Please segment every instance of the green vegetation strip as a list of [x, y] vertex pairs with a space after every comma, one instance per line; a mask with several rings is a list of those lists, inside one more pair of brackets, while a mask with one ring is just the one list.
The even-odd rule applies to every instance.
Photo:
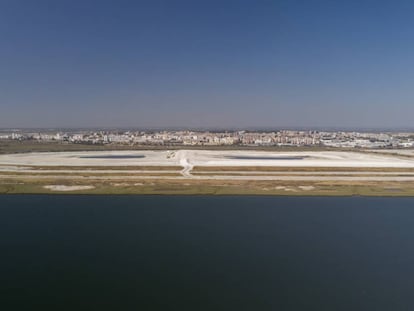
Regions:
[[31, 152], [59, 152], [82, 151], [113, 151], [122, 150], [126, 151], [135, 150], [177, 150], [182, 149], [205, 150], [250, 150], [273, 151], [327, 151], [332, 150], [339, 151], [352, 150], [348, 148], [336, 148], [321, 146], [308, 146], [304, 147], [288, 146], [240, 146], [242, 145], [216, 146], [202, 145], [196, 146], [171, 144], [169, 145], [147, 145], [125, 144], [86, 144], [62, 142], [42, 142], [31, 140], [22, 141], [10, 140], [0, 140], [0, 154], [26, 153]]
[[[0, 193], [11, 193], [20, 194], [29, 193], [34, 194], [38, 193], [61, 194], [155, 194], [200, 195], [281, 195], [332, 196], [351, 196], [355, 195], [366, 196], [414, 196], [414, 182], [366, 182], [322, 181], [318, 182], [272, 181], [246, 181], [224, 180], [217, 181], [213, 180], [175, 180], [151, 179], [117, 182], [101, 180], [74, 180], [58, 179], [32, 180], [22, 178], [18, 179], [0, 179]], [[93, 186], [93, 189], [70, 191], [54, 191], [44, 187], [51, 186]]]
[[91, 177], [96, 176], [103, 177], [107, 176], [107, 177], [138, 176], [136, 177], [143, 176], [183, 176], [178, 172], [152, 172], [132, 173], [124, 172], [126, 173], [108, 172], [95, 172], [91, 173], [85, 172], [62, 172], [56, 171], [58, 172], [38, 172], [34, 173], [30, 172], [31, 173], [25, 172], [0, 172], [0, 176], [43, 176], [41, 177], [48, 176], [62, 176], [85, 177]]
[[293, 177], [298, 177], [303, 176], [308, 177], [312, 176], [316, 177], [414, 177], [414, 172], [413, 174], [409, 174], [401, 172], [396, 172], [392, 174], [383, 174], [374, 172], [367, 174], [363, 174], [356, 172], [343, 173], [339, 174], [335, 174], [335, 172], [329, 173], [328, 172], [324, 173], [319, 173], [314, 175], [310, 174], [300, 174], [300, 172], [293, 174], [289, 174], [289, 172], [273, 173], [269, 173], [259, 172], [255, 173], [243, 174], [243, 172], [200, 172], [193, 172], [192, 175], [197, 176], [247, 176], [252, 178], [261, 176], [274, 177], [284, 177], [288, 176]]
[[175, 170], [179, 171], [182, 170], [182, 166], [37, 166], [15, 165], [5, 165], [0, 164], [0, 166], [7, 167], [17, 167], [22, 169], [37, 170], [41, 171], [42, 170], [57, 170], [55, 171], [62, 170], [106, 170], [104, 171], [113, 170], [122, 170], [129, 171], [133, 170], [152, 171], [164, 171], [162, 170], [168, 171]]
[[273, 172], [271, 171], [278, 172], [333, 172], [362, 172], [360, 171], [369, 172], [414, 172], [414, 168], [406, 168], [384, 167], [287, 167], [265, 166], [195, 166], [191, 172], [201, 172], [220, 171], [227, 172], [238, 171], [238, 172], [242, 171]]

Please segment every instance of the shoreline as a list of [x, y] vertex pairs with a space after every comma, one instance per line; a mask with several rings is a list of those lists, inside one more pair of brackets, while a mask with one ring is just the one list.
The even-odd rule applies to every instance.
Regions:
[[[94, 195], [98, 196], [115, 195], [131, 195], [168, 196], [172, 195], [176, 196], [287, 196], [310, 197], [330, 197], [334, 196], [351, 197], [414, 197], [414, 185], [389, 185], [379, 184], [375, 185], [371, 184], [367, 185], [359, 184], [348, 185], [344, 184], [326, 185], [322, 188], [316, 188], [316, 186], [309, 185], [301, 187], [309, 187], [308, 191], [301, 189], [297, 186], [278, 186], [273, 189], [263, 189], [263, 184], [259, 188], [254, 186], [250, 188], [246, 185], [230, 186], [232, 185], [210, 185], [206, 186], [198, 185], [171, 185], [159, 184], [145, 185], [137, 187], [128, 185], [122, 186], [117, 186], [105, 184], [97, 184], [93, 186], [84, 185], [85, 188], [80, 189], [60, 190], [60, 187], [72, 187], [71, 185], [57, 184], [53, 185], [37, 184], [26, 184], [5, 184], [0, 185], [0, 195], [19, 195], [23, 194], [34, 195]], [[52, 190], [53, 188], [44, 186], [56, 186], [57, 190]], [[287, 191], [285, 187], [289, 187]]]
[[220, 198], [227, 197], [260, 198], [273, 198], [277, 197], [292, 198], [342, 198], [346, 199], [357, 198], [368, 198], [366, 199], [382, 198], [386, 199], [387, 198], [391, 199], [396, 198], [404, 198], [409, 199], [414, 198], [414, 195], [399, 195], [395, 196], [389, 195], [294, 195], [290, 194], [282, 195], [272, 195], [266, 194], [262, 195], [258, 194], [221, 194], [217, 195], [201, 194], [104, 194], [82, 193], [0, 193], [0, 197], [26, 196], [28, 197], [32, 196], [36, 197], [40, 196], [49, 197], [96, 197], [149, 197], [147, 198], [156, 197], [184, 197], [189, 198], [193, 197], [197, 198], [202, 197], [208, 197], [210, 198], [215, 197]]
[[99, 151], [32, 153], [22, 154], [0, 154], [0, 194], [50, 194], [55, 195], [68, 194], [109, 195], [231, 195], [280, 196], [348, 196], [407, 197], [414, 196], [414, 155], [401, 157], [397, 154], [370, 153], [353, 151], [294, 151], [200, 150], [181, 150], [143, 151], [130, 150], [126, 151]]

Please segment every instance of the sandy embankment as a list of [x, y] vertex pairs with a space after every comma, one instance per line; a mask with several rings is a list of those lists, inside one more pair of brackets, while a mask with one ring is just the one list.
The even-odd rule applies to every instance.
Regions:
[[47, 166], [53, 168], [53, 166], [82, 166], [86, 167], [101, 166], [113, 167], [118, 166], [182, 166], [187, 172], [194, 166], [237, 166], [242, 167], [251, 166], [310, 167], [392, 167], [399, 168], [410, 167], [414, 168], [414, 158], [405, 158], [392, 155], [355, 152], [330, 151], [312, 152], [284, 152], [229, 150], [224, 151], [210, 150], [181, 150], [172, 154], [167, 151], [122, 151], [112, 152], [104, 151], [82, 152], [63, 152], [12, 154], [0, 155], [0, 165], [9, 167], [28, 166]]
[[75, 186], [57, 185], [47, 185], [43, 188], [53, 191], [69, 191], [88, 190], [96, 188], [93, 186], [88, 185], [82, 186]]
[[[120, 180], [150, 179], [154, 178], [165, 179], [189, 179], [242, 180], [297, 180], [310, 181], [314, 180], [373, 181], [381, 180], [386, 181], [414, 181], [413, 172], [392, 172], [387, 169], [414, 168], [414, 158], [406, 158], [393, 155], [357, 152], [329, 151], [314, 152], [316, 151], [286, 152], [234, 150], [219, 151], [215, 150], [180, 150], [173, 153], [166, 151], [121, 151], [65, 152], [36, 153], [0, 155], [0, 162], [1, 172], [12, 172], [27, 173], [26, 178], [43, 179], [49, 178], [72, 179]], [[332, 168], [328, 171], [318, 172], [269, 172], [269, 176], [262, 171], [254, 177], [255, 171], [242, 171], [248, 167], [290, 167], [294, 168], [309, 167]], [[143, 167], [156, 166], [164, 168], [182, 166], [181, 176], [163, 176], [164, 171], [153, 172], [142, 170], [111, 170], [119, 166], [130, 167]], [[360, 176], [354, 176], [349, 172], [339, 172], [334, 168], [384, 168], [384, 172], [367, 172], [361, 171], [353, 173]], [[51, 185], [49, 189], [56, 191], [69, 191], [84, 190], [75, 186], [61, 188], [56, 185]], [[208, 172], [191, 174], [194, 166], [203, 167], [218, 167]], [[238, 167], [241, 169], [230, 174], [220, 171], [221, 167]], [[87, 172], [91, 176], [76, 176], [69, 173]], [[101, 171], [93, 170], [98, 166], [104, 166], [109, 168]], [[100, 173], [116, 173], [117, 176], [104, 176]], [[43, 174], [37, 174], [36, 167], [42, 167]], [[52, 170], [56, 166], [65, 167], [62, 171]], [[6, 174], [1, 178], [12, 178]], [[59, 175], [68, 172], [68, 176]], [[44, 173], [50, 173], [47, 177]]]

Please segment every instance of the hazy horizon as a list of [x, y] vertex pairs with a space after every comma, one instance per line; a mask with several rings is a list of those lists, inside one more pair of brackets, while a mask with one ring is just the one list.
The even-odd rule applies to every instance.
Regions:
[[414, 3], [407, 1], [243, 1], [44, 1], [22, 1], [0, 2], [0, 68], [0, 128], [237, 128], [378, 129], [411, 129], [414, 112], [414, 62], [413, 19]]
[[349, 132], [357, 132], [366, 133], [370, 132], [377, 133], [383, 132], [384, 133], [395, 133], [399, 132], [404, 133], [414, 133], [414, 127], [396, 127], [392, 128], [370, 127], [292, 127], [130, 127], [126, 126], [116, 127], [108, 127], [102, 126], [104, 127], [6, 127], [0, 128], [0, 132], [19, 132], [17, 131], [26, 132], [70, 132], [83, 131], [87, 132], [92, 131], [149, 131], [147, 132], [156, 131], [198, 131], [221, 132], [232, 132], [241, 131], [256, 132], [264, 131], [262, 132], [293, 131], [340, 132], [340, 131]]

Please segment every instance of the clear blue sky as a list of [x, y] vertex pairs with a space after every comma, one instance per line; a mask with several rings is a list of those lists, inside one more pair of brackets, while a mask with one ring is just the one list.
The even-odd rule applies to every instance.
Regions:
[[146, 1], [0, 0], [0, 127], [90, 127], [109, 126], [161, 127], [165, 126], [214, 127], [414, 127], [414, 1], [320, 1], [208, 0], [202, 1], [150, 0]]

